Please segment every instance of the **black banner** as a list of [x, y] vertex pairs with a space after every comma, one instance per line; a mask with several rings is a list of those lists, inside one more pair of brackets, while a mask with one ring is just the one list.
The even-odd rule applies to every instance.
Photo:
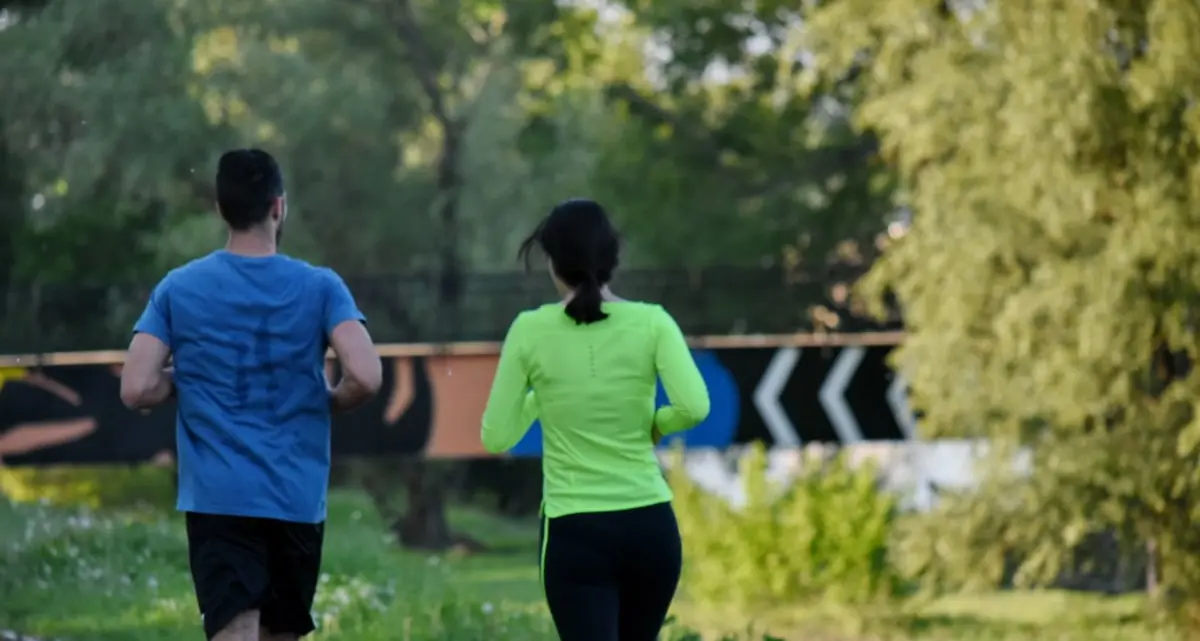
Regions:
[[[722, 447], [755, 441], [786, 447], [814, 442], [835, 443], [913, 438], [914, 420], [907, 406], [905, 384], [889, 367], [886, 360], [893, 346], [826, 348], [738, 348], [694, 351], [712, 398], [712, 412], [706, 422], [679, 437], [689, 447]], [[40, 370], [0, 369], [0, 462], [7, 465], [43, 465], [69, 463], [128, 463], [173, 458], [175, 447], [175, 407], [165, 406], [149, 412], [130, 411], [119, 400], [119, 365], [51, 366]], [[487, 456], [479, 443], [478, 424], [495, 369], [495, 355], [385, 358], [384, 391], [369, 406], [334, 418], [332, 437], [335, 456], [366, 457], [383, 454], [421, 454], [436, 458], [473, 458]], [[541, 449], [540, 427], [536, 426], [513, 452], [516, 456], [538, 456]]]

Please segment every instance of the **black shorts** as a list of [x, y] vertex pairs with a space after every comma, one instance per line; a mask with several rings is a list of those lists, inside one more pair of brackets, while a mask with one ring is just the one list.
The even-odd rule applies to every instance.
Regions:
[[542, 580], [549, 608], [561, 641], [654, 641], [658, 639], [679, 582], [682, 563], [681, 539], [675, 516], [669, 502], [619, 511], [574, 514], [544, 520], [541, 550]]
[[275, 634], [306, 635], [315, 629], [311, 613], [320, 571], [324, 524], [311, 524], [256, 518], [195, 513], [188, 512], [186, 518], [190, 565], [205, 632], [210, 640], [244, 611], [260, 610], [260, 626]]

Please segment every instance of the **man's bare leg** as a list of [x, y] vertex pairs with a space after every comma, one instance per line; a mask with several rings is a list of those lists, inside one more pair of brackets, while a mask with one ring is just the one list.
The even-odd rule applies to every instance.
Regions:
[[298, 641], [299, 637], [295, 634], [287, 633], [273, 634], [266, 628], [264, 627], [259, 630], [259, 637], [260, 641]]
[[224, 628], [215, 635], [212, 641], [259, 641], [259, 610], [250, 610], [238, 615]]

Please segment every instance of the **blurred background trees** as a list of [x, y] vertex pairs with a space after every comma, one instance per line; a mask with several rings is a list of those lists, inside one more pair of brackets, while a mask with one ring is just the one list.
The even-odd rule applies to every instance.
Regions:
[[1156, 595], [1178, 604], [1194, 629], [1200, 621], [1200, 541], [1194, 527], [1200, 483], [1200, 424], [1195, 410], [1200, 381], [1191, 365], [1198, 350], [1195, 303], [1200, 297], [1200, 111], [1196, 103], [1200, 72], [1191, 62], [1200, 54], [1200, 5], [1184, 1], [1065, 3], [948, 3], [935, 12], [928, 2], [899, 0], [887, 4], [842, 0], [825, 4], [810, 22], [814, 53], [834, 75], [856, 69], [857, 124], [877, 134], [887, 163], [898, 171], [905, 187], [904, 200], [916, 212], [911, 233], [878, 262], [865, 285], [877, 296], [893, 291], [903, 303], [907, 337], [899, 357], [909, 369], [926, 436], [985, 437], [1005, 459], [1019, 446], [1030, 446], [1030, 480], [1014, 474], [1011, 465], [1000, 466], [988, 491], [947, 503], [938, 530], [943, 540], [975, 541], [974, 564], [959, 567], [998, 581], [1016, 554], [1015, 579], [1030, 584], [1045, 583], [1072, 567], [1074, 551], [1099, 531], [1110, 531], [1126, 549], [1149, 543], [1148, 562]]
[[[214, 157], [232, 145], [261, 145], [281, 157], [289, 182], [288, 250], [355, 276], [406, 274], [370, 293], [363, 304], [398, 337], [425, 336], [431, 317], [447, 339], [472, 333], [473, 298], [494, 271], [511, 269], [516, 242], [554, 201], [587, 194], [609, 205], [628, 238], [627, 264], [673, 274], [669, 284], [628, 283], [653, 294], [709, 287], [704, 268], [754, 269], [778, 276], [770, 292], [732, 283], [727, 307], [771, 316], [785, 329], [855, 329], [785, 305], [803, 280], [848, 305], [839, 269], [872, 270], [862, 289], [868, 300], [902, 303], [907, 336], [900, 358], [923, 416], [922, 435], [988, 438], [1000, 464], [983, 492], [944, 501], [938, 536], [970, 554], [947, 556], [925, 548], [924, 571], [961, 583], [1015, 578], [1034, 584], [1058, 577], [1087, 539], [1103, 532], [1148, 561], [1165, 603], [1193, 604], [1200, 593], [1200, 541], [1193, 526], [1200, 482], [1194, 301], [1200, 293], [1200, 66], [1200, 6], [1190, 0], [1035, 2], [629, 0], [608, 2], [448, 0], [198, 0], [88, 1], [0, 1], [0, 288], [0, 328], [10, 336], [45, 330], [30, 303], [56, 282], [74, 287], [55, 314], [124, 331], [139, 302], [112, 293], [123, 282], [149, 283], [170, 266], [213, 248], [222, 233], [208, 192]], [[1013, 474], [1007, 461], [1023, 446], [1033, 446], [1030, 477]], [[731, 311], [712, 332], [743, 332], [742, 317]], [[408, 476], [411, 497], [427, 494], [429, 475]], [[540, 295], [535, 288], [509, 297], [517, 308]]]
[[333, 0], [292, 0], [267, 4], [228, 0], [183, 3], [155, 0], [136, 4], [102, 1], [80, 6], [58, 2], [5, 4], [0, 40], [6, 85], [2, 103], [7, 210], [14, 251], [5, 254], [5, 272], [11, 280], [150, 278], [180, 260], [207, 250], [220, 235], [207, 194], [213, 156], [233, 144], [262, 145], [280, 156], [287, 169], [293, 214], [286, 237], [290, 250], [350, 273], [507, 268], [521, 234], [557, 199], [588, 193], [609, 204], [626, 229], [634, 265], [758, 264], [821, 255], [842, 240], [873, 237], [886, 205], [886, 181], [869, 167], [873, 143], [849, 131], [843, 105], [803, 84], [798, 15], [778, 8], [745, 15], [739, 3], [708, 3], [702, 11], [686, 3], [586, 3], [378, 0], [347, 5]]
[[[102, 0], [84, 5], [53, 1], [4, 4], [0, 42], [0, 187], [6, 250], [0, 258], [0, 286], [7, 287], [3, 326], [16, 350], [105, 346], [126, 332], [148, 283], [179, 262], [207, 252], [222, 241], [209, 187], [214, 157], [228, 147], [256, 145], [276, 153], [286, 170], [291, 214], [283, 241], [289, 252], [333, 267], [348, 277], [381, 340], [452, 339], [501, 332], [512, 312], [528, 301], [514, 296], [469, 328], [466, 323], [488, 307], [475, 300], [492, 272], [513, 269], [519, 241], [557, 200], [591, 195], [610, 207], [627, 236], [627, 265], [663, 269], [722, 267], [775, 270], [778, 286], [834, 259], [861, 268], [887, 211], [887, 174], [867, 161], [873, 152], [871, 138], [855, 136], [830, 90], [803, 91], [798, 15], [778, 7], [747, 12], [738, 3], [715, 3], [698, 11], [684, 3], [585, 3], [401, 0], [252, 2], [233, 0], [119, 2]], [[462, 476], [454, 465], [414, 460], [373, 465], [366, 472], [382, 509], [391, 505], [386, 488], [407, 487], [406, 514], [395, 527], [413, 545], [443, 547], [454, 541], [444, 520], [444, 495]], [[776, 299], [746, 306], [742, 298], [762, 298], [762, 287], [743, 288], [735, 277], [726, 287], [746, 291], [723, 304], [732, 318], [765, 310], [785, 331], [813, 323], [800, 312], [782, 311]], [[685, 291], [677, 280], [630, 279], [627, 292], [661, 300], [666, 290]], [[692, 273], [692, 290], [708, 286]]]

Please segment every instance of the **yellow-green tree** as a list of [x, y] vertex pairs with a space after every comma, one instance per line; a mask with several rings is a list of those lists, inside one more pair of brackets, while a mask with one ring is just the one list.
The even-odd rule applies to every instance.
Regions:
[[[984, 436], [1001, 445], [1033, 445], [1033, 482], [1010, 486], [1009, 514], [990, 541], [1019, 545], [1029, 553], [1018, 577], [1036, 581], [1052, 576], [1084, 533], [1105, 527], [1156, 545], [1164, 593], [1200, 597], [1200, 531], [1194, 524], [1200, 504], [1200, 425], [1196, 412], [1200, 379], [1191, 367], [1198, 348], [1196, 305], [1200, 292], [1200, 5], [1191, 0], [1141, 0], [960, 2], [835, 0], [811, 16], [808, 35], [825, 73], [852, 76], [860, 93], [859, 124], [879, 135], [885, 154], [902, 175], [916, 217], [909, 234], [889, 249], [867, 283], [872, 294], [891, 290], [901, 302], [910, 334], [899, 356], [909, 372], [927, 433]], [[987, 512], [976, 511], [961, 528], [982, 524]]]

